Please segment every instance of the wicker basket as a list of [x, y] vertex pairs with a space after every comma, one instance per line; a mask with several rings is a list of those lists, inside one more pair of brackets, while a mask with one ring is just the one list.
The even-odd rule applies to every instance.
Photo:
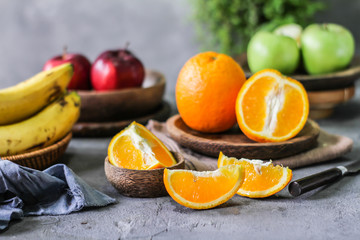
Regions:
[[63, 155], [72, 137], [72, 133], [70, 131], [64, 138], [57, 142], [47, 147], [30, 152], [14, 155], [5, 156], [1, 156], [1, 159], [5, 160], [6, 159], [23, 166], [35, 169], [42, 170], [58, 162], [59, 158]]

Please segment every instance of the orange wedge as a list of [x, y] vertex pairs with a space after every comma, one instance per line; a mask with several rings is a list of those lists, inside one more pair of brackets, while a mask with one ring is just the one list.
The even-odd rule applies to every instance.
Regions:
[[113, 137], [108, 147], [108, 155], [110, 163], [116, 166], [129, 169], [145, 170], [171, 166], [176, 164], [176, 161], [164, 144], [144, 126], [135, 122], [129, 125], [129, 126]]
[[245, 171], [245, 177], [244, 182], [241, 186], [237, 193], [242, 196], [253, 198], [264, 198], [272, 195], [280, 191], [287, 186], [290, 181], [292, 177], [292, 172], [288, 167], [275, 166], [270, 162], [264, 162], [260, 160], [237, 159], [232, 157], [227, 157], [221, 151], [218, 160], [218, 168], [225, 166], [234, 164], [244, 167]]
[[229, 165], [218, 169], [215, 171], [208, 171], [202, 172], [187, 170], [171, 170], [165, 169], [164, 174], [164, 182], [166, 189], [169, 194], [175, 201], [184, 206], [195, 209], [207, 209], [215, 207], [225, 202], [235, 195], [242, 183], [244, 178], [244, 171], [241, 166], [233, 165]]
[[258, 72], [247, 80], [239, 92], [236, 102], [236, 113], [239, 126], [244, 134], [249, 138], [255, 141], [262, 142], [277, 142], [287, 140], [297, 135], [302, 129], [307, 121], [309, 110], [309, 104], [306, 91], [300, 82], [285, 76], [275, 70], [267, 69]]

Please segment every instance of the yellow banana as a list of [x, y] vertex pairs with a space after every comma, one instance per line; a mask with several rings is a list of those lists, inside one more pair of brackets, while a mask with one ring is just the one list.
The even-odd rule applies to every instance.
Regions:
[[0, 125], [6, 125], [21, 121], [28, 118], [36, 113], [63, 94], [73, 75], [73, 69], [72, 65], [67, 63], [54, 68], [50, 70], [41, 72], [34, 76], [14, 86], [0, 90]]
[[49, 105], [41, 111], [32, 117], [24, 121], [4, 126], [0, 126], [0, 156], [16, 154], [37, 148], [48, 146], [65, 136], [71, 129], [74, 123], [77, 121], [80, 114], [80, 96], [75, 92], [71, 92], [64, 95]]

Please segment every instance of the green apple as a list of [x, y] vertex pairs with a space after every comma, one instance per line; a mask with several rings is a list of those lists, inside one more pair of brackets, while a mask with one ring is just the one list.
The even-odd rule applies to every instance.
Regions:
[[337, 24], [311, 24], [303, 31], [301, 39], [302, 53], [304, 63], [306, 71], [311, 75], [335, 72], [346, 68], [350, 63], [353, 57], [355, 49], [355, 44], [354, 39], [350, 31], [343, 27]]
[[270, 68], [275, 69], [286, 75], [288, 75], [294, 72], [298, 66], [300, 58], [300, 51], [295, 40], [293, 38], [286, 36], [270, 32], [260, 31], [255, 34], [251, 39], [248, 45], [247, 50], [247, 55], [248, 63], [250, 70], [254, 73], [264, 69]]
[[303, 29], [299, 24], [291, 23], [288, 24], [285, 24], [278, 27], [274, 30], [274, 33], [280, 35], [288, 36], [296, 40], [299, 48], [301, 45], [301, 36]]

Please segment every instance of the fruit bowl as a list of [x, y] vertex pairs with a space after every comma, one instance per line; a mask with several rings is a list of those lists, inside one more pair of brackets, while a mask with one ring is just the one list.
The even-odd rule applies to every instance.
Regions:
[[[342, 89], [351, 86], [356, 80], [360, 78], [360, 56], [355, 56], [352, 61], [348, 68], [338, 72], [318, 75], [310, 75], [303, 73], [295, 72], [291, 77], [301, 82], [307, 91], [318, 91], [338, 89]], [[251, 76], [251, 72], [247, 62], [247, 58], [246, 54], [242, 54], [236, 58], [237, 62], [241, 65], [243, 69], [246, 74], [247, 78]]]
[[81, 98], [81, 113], [78, 122], [105, 122], [122, 120], [140, 116], [151, 113], [154, 110], [161, 104], [165, 88], [165, 77], [159, 72], [151, 70], [147, 70], [143, 84], [141, 88], [131, 88], [119, 90], [107, 91], [83, 91], [81, 90], [77, 91]]
[[39, 149], [24, 153], [14, 155], [2, 156], [0, 158], [4, 160], [8, 160], [20, 165], [31, 168], [41, 170], [45, 169], [54, 164], [58, 162], [59, 158], [63, 155], [72, 137], [72, 133], [70, 132], [63, 138], [57, 142], [51, 145], [44, 148]]
[[130, 124], [134, 121], [144, 125], [149, 121], [147, 120], [153, 119], [159, 121], [164, 121], [170, 116], [171, 110], [170, 104], [164, 101], [159, 106], [150, 113], [143, 116], [126, 119], [117, 121], [105, 122], [98, 122], [78, 123], [73, 126], [72, 130], [74, 137], [111, 137], [118, 133], [121, 130]]
[[[309, 96], [310, 110], [309, 117], [313, 119], [319, 119], [328, 117], [332, 114], [335, 107], [346, 102], [352, 98], [355, 93], [354, 82], [360, 78], [360, 56], [355, 56], [347, 69], [333, 73], [317, 75], [310, 75], [303, 73], [296, 73], [290, 76], [301, 82], [307, 91]], [[243, 69], [246, 75], [248, 79], [251, 75], [247, 62], [247, 58], [246, 54], [242, 54], [236, 59]]]
[[[164, 185], [163, 178], [164, 168], [148, 170], [135, 170], [122, 168], [112, 165], [109, 161], [107, 156], [104, 164], [105, 174], [108, 180], [118, 191], [120, 193], [126, 196], [133, 197], [139, 197], [143, 198], [154, 197], [166, 196], [167, 192]], [[184, 169], [185, 163], [183, 156], [179, 153], [171, 152], [175, 158], [177, 164], [167, 168], [170, 169]]]

